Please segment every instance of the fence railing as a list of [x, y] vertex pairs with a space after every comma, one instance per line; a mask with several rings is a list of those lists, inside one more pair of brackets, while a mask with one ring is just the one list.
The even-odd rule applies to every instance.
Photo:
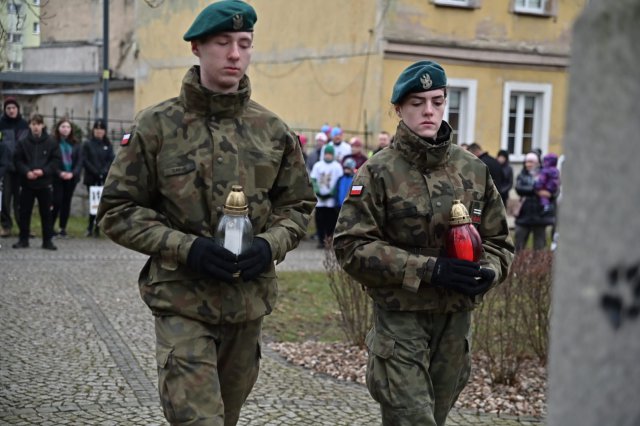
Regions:
[[[68, 118], [75, 126], [80, 129], [82, 138], [88, 138], [92, 131], [95, 120], [103, 118], [101, 117], [92, 116], [91, 111], [87, 111], [86, 116], [75, 116], [73, 108], [66, 114], [59, 114], [55, 106], [50, 114], [41, 114], [45, 120], [45, 123], [49, 129], [49, 133], [53, 133], [53, 128], [58, 121], [64, 117]], [[132, 119], [110, 119], [107, 120], [107, 128], [108, 136], [113, 143], [119, 143], [123, 135], [129, 131], [133, 123]]]

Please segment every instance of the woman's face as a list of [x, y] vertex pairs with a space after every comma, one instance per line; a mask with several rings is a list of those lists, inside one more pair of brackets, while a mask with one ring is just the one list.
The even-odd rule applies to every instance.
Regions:
[[408, 94], [399, 106], [397, 106], [396, 111], [399, 116], [406, 125], [415, 133], [424, 138], [435, 138], [442, 123], [446, 104], [445, 89], [437, 89], [435, 90]]
[[96, 139], [102, 139], [104, 138], [106, 134], [106, 130], [104, 129], [95, 128], [94, 130], [93, 128], [93, 134]]
[[539, 162], [538, 162], [534, 160], [525, 160], [525, 166], [526, 170], [531, 171], [535, 170], [539, 165]]
[[68, 138], [71, 133], [72, 129], [70, 123], [65, 121], [60, 124], [58, 128], [59, 133], [64, 139]]

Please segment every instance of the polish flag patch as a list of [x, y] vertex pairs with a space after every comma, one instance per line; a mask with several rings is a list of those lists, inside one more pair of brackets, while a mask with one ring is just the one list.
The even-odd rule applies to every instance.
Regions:
[[363, 190], [363, 186], [361, 185], [354, 185], [353, 187], [352, 185], [349, 195], [352, 196], [360, 196]]
[[129, 142], [131, 135], [131, 133], [130, 133], [123, 135], [121, 142], [121, 146], [126, 146]]

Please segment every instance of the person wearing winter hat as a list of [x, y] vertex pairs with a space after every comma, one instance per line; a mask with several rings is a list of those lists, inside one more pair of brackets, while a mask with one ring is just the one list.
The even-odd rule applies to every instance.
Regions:
[[547, 246], [546, 231], [547, 226], [554, 224], [556, 218], [552, 215], [542, 215], [542, 210], [540, 202], [540, 195], [551, 196], [552, 194], [543, 189], [536, 191], [536, 181], [540, 172], [540, 162], [538, 153], [533, 151], [526, 154], [523, 168], [516, 178], [515, 190], [520, 197], [520, 205], [515, 220], [515, 245], [516, 251], [523, 250], [526, 246], [530, 235], [533, 235], [533, 250], [542, 250]]
[[[3, 183], [3, 187], [1, 200], [0, 223], [0, 237], [8, 237], [12, 234], [12, 230], [14, 219], [17, 223], [19, 216], [19, 196], [20, 186], [19, 177], [16, 171], [13, 159], [17, 143], [29, 135], [29, 126], [26, 120], [22, 117], [18, 101], [13, 97], [7, 97], [3, 102], [3, 113], [0, 119], [0, 142], [4, 147], [5, 156], [8, 164], [0, 178]], [[13, 219], [11, 214], [13, 211]]]
[[336, 187], [336, 193], [337, 207], [340, 209], [351, 188], [352, 183], [357, 169], [356, 161], [352, 158], [348, 158], [343, 161], [343, 174], [338, 180]]
[[[201, 11], [183, 36], [198, 64], [188, 69], [183, 79], [180, 94], [148, 108], [138, 114], [133, 127], [123, 138], [106, 180], [98, 212], [100, 229], [117, 243], [151, 256], [140, 275], [140, 292], [154, 314], [158, 368], [158, 386], [165, 417], [172, 425], [235, 425], [259, 374], [263, 317], [270, 314], [277, 301], [277, 279], [275, 267], [306, 235], [308, 222], [316, 201], [302, 156], [302, 148], [294, 131], [275, 114], [253, 100], [251, 82], [247, 73], [251, 60], [257, 13], [249, 1], [224, 0], [211, 3]], [[252, 227], [249, 246], [236, 255], [229, 232], [226, 244], [217, 244], [215, 236], [226, 210], [225, 201], [242, 186]]]
[[[404, 69], [392, 89], [391, 102], [400, 120], [391, 146], [378, 152], [360, 167], [341, 209], [333, 240], [333, 246], [338, 262], [347, 273], [363, 285], [374, 302], [375, 324], [365, 340], [370, 352], [366, 376], [369, 393], [380, 405], [383, 425], [444, 425], [449, 412], [470, 376], [469, 336], [471, 328], [471, 311], [482, 299], [482, 295], [506, 278], [514, 250], [509, 234], [504, 206], [485, 164], [479, 159], [452, 142], [452, 129], [443, 119], [447, 97], [447, 77], [443, 67], [434, 61], [418, 61]], [[444, 256], [453, 200], [459, 200], [465, 207], [481, 238], [482, 254], [478, 259], [464, 260]]]
[[335, 150], [333, 145], [329, 144], [324, 147], [323, 154], [323, 160], [316, 163], [313, 167], [310, 176], [312, 185], [317, 198], [315, 213], [316, 226], [318, 239], [318, 248], [324, 248], [329, 245], [329, 241], [333, 233], [337, 218], [336, 186], [338, 179], [343, 175], [343, 169], [339, 162], [335, 160]]
[[347, 160], [351, 159], [355, 161], [354, 171], [361, 167], [368, 158], [366, 154], [364, 154], [363, 149], [363, 144], [360, 138], [354, 137], [350, 139], [349, 143], [351, 147], [351, 154], [345, 156], [342, 161], [343, 166]]
[[324, 132], [317, 132], [314, 138], [315, 144], [311, 151], [310, 151], [306, 160], [306, 167], [309, 172], [311, 172], [313, 165], [321, 159], [321, 153], [323, 146], [327, 143], [328, 138]]
[[[334, 126], [331, 131], [331, 135], [329, 141], [329, 145], [333, 146], [335, 149], [334, 159], [340, 163], [341, 163], [344, 158], [352, 153], [351, 146], [343, 140], [343, 130], [338, 126]], [[325, 156], [321, 152], [321, 157]]]

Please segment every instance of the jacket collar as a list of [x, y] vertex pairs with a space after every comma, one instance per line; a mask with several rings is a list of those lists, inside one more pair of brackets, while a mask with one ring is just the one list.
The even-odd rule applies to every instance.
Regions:
[[228, 118], [237, 117], [246, 107], [250, 99], [251, 91], [250, 82], [248, 76], [244, 75], [240, 82], [238, 90], [234, 93], [224, 94], [214, 92], [201, 85], [200, 80], [200, 66], [193, 66], [187, 73], [183, 79], [179, 99], [189, 113], [196, 115], [208, 117], [212, 116]]
[[432, 169], [444, 164], [448, 160], [451, 144], [451, 135], [452, 131], [447, 122], [443, 121], [435, 139], [431, 138], [423, 138], [418, 135], [408, 128], [404, 122], [400, 121], [397, 128], [392, 147], [400, 152], [406, 159], [410, 163], [414, 165], [420, 170]]

